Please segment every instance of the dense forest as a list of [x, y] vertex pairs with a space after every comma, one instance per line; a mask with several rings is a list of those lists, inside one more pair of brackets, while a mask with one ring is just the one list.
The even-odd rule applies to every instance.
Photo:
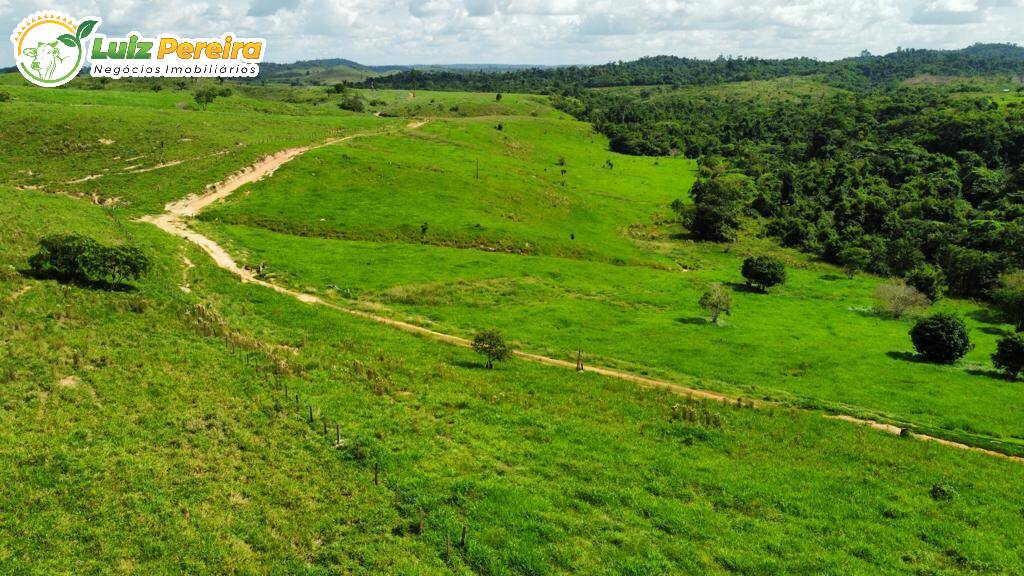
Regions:
[[660, 85], [681, 86], [706, 85], [728, 82], [771, 79], [780, 77], [819, 75], [830, 85], [850, 89], [880, 86], [922, 74], [971, 76], [1004, 75], [1024, 75], [1024, 48], [1011, 44], [978, 44], [961, 50], [901, 49], [889, 55], [879, 56], [864, 53], [857, 57], [828, 62], [807, 58], [777, 59], [719, 57], [713, 60], [659, 56], [595, 66], [575, 66], [531, 69], [502, 72], [441, 70], [437, 71], [408, 70], [387, 76], [369, 79], [358, 85], [362, 87], [499, 92], [538, 92], [561, 93], [581, 88]]
[[1001, 273], [1024, 266], [1024, 107], [1001, 108], [989, 98], [970, 97], [945, 87], [917, 87], [867, 94], [836, 93], [826, 97], [738, 100], [705, 95], [682, 95], [649, 99], [630, 93], [588, 92], [575, 98], [555, 98], [560, 107], [588, 120], [610, 137], [613, 148], [626, 153], [651, 155], [681, 153], [701, 159], [701, 174], [693, 193], [695, 207], [679, 205], [695, 235], [708, 240], [730, 240], [745, 216], [766, 218], [768, 231], [784, 244], [814, 252], [833, 262], [882, 274], [905, 275], [927, 263], [940, 267], [953, 294], [982, 297], [998, 284]]

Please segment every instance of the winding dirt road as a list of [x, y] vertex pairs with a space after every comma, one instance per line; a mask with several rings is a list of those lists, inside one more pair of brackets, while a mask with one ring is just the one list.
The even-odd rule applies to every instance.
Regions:
[[[192, 195], [166, 205], [164, 214], [142, 217], [142, 221], [151, 223], [169, 233], [192, 242], [204, 250], [219, 267], [239, 277], [242, 282], [259, 285], [309, 304], [322, 306], [404, 331], [456, 346], [471, 347], [471, 341], [461, 337], [432, 330], [421, 326], [326, 301], [317, 296], [297, 291], [257, 277], [253, 272], [237, 264], [228, 252], [213, 240], [189, 228], [186, 219], [197, 215], [211, 204], [227, 197], [242, 186], [270, 176], [281, 166], [308, 151], [359, 138], [385, 134], [384, 130], [356, 134], [328, 140], [316, 145], [286, 149], [269, 156], [213, 185], [208, 186], [206, 192], [200, 195]], [[632, 382], [646, 388], [666, 390], [679, 395], [720, 402], [734, 403], [741, 400], [735, 396], [694, 388], [625, 371], [585, 364], [583, 371]], [[826, 418], [844, 421], [864, 426], [893, 435], [907, 434], [912, 438], [1019, 462], [1024, 462], [1023, 458], [932, 436], [906, 431], [893, 425], [846, 415], [823, 414]], [[513, 349], [514, 356], [525, 360], [555, 367], [577, 370], [577, 363]], [[418, 129], [430, 120], [416, 120], [408, 123], [406, 129]], [[754, 407], [771, 406], [770, 402], [754, 401]]]

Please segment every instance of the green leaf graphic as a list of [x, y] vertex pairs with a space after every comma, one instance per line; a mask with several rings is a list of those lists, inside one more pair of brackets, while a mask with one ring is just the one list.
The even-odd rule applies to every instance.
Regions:
[[76, 31], [76, 35], [78, 39], [82, 39], [88, 36], [93, 30], [97, 23], [97, 21], [93, 20], [88, 20], [81, 23], [78, 27]]
[[75, 47], [79, 45], [79, 41], [76, 37], [69, 34], [61, 34], [58, 38], [61, 42], [69, 47]]

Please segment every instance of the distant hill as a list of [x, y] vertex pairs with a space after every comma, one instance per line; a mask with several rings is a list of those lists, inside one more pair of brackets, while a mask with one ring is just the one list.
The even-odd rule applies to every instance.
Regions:
[[456, 71], [461, 72], [493, 73], [532, 69], [546, 69], [547, 67], [532, 65], [484, 64], [452, 64], [448, 65], [430, 64], [402, 65], [365, 65], [351, 60], [340, 58], [308, 60], [285, 64], [275, 63], [261, 63], [261, 72], [258, 79], [264, 81], [286, 83], [298, 85], [329, 85], [342, 82], [361, 82], [391, 74], [411, 71], [436, 72]]
[[859, 56], [835, 61], [822, 61], [810, 58], [770, 59], [739, 57], [722, 57], [712, 60], [665, 56], [647, 57], [632, 61], [592, 66], [576, 66], [496, 71], [427, 70], [409, 69], [382, 78], [366, 79], [364, 86], [419, 89], [521, 92], [563, 91], [567, 89], [620, 86], [667, 85], [709, 85], [727, 82], [763, 80], [789, 76], [821, 75], [829, 85], [846, 88], [863, 88], [893, 83], [920, 75], [963, 76], [1024, 75], [1024, 48], [1013, 44], [977, 44], [967, 48], [955, 50], [903, 49], [881, 56], [864, 53]]

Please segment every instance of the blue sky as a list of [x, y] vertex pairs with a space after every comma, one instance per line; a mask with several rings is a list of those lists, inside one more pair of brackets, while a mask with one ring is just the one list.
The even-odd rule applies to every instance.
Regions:
[[[832, 59], [859, 54], [862, 49], [883, 54], [902, 47], [955, 48], [978, 42], [1024, 42], [1024, 0], [765, 0], [755, 3], [739, 0], [287, 0], [230, 0], [190, 2], [176, 8], [151, 0], [42, 2], [15, 0], [0, 0], [0, 23], [9, 33], [23, 17], [38, 10], [57, 9], [75, 17], [98, 16], [104, 20], [100, 31], [113, 36], [134, 29], [146, 34], [173, 33], [183, 36], [208, 37], [231, 31], [240, 36], [262, 36], [268, 40], [266, 59], [280, 63], [313, 58], [342, 57], [369, 64], [450, 63], [590, 64], [662, 54], [711, 58], [722, 54], [772, 57], [803, 56]], [[0, 67], [13, 64], [13, 49], [0, 51]]]

